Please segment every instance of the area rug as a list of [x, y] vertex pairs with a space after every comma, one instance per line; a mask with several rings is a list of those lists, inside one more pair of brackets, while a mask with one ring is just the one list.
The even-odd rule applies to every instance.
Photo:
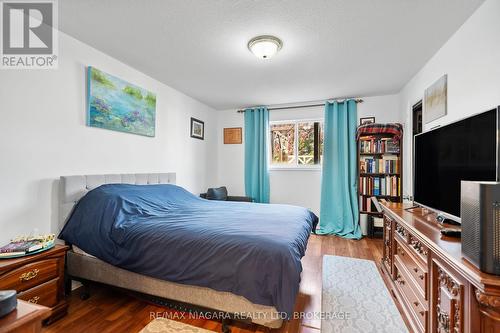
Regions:
[[156, 318], [140, 331], [139, 333], [214, 333], [211, 331], [199, 328], [179, 322], [164, 318]]
[[366, 260], [335, 256], [324, 256], [323, 263], [322, 308], [321, 319], [322, 333], [343, 332], [381, 332], [389, 333], [409, 332], [397, 308], [386, 287], [374, 262]]

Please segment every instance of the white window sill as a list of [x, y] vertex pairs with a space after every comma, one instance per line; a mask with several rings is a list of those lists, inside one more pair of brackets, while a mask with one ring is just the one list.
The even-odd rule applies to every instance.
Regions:
[[269, 171], [320, 171], [323, 169], [319, 166], [317, 167], [271, 167], [270, 166]]

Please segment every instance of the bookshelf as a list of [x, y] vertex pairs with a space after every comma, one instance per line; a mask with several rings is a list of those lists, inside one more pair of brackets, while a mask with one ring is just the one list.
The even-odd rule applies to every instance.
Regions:
[[402, 202], [403, 185], [402, 151], [402, 139], [396, 140], [393, 134], [375, 132], [360, 136], [358, 140], [358, 184], [359, 208], [360, 214], [366, 214], [372, 223], [368, 224], [378, 228], [383, 226], [383, 213], [379, 213], [372, 202], [371, 197], [375, 197], [393, 202]]

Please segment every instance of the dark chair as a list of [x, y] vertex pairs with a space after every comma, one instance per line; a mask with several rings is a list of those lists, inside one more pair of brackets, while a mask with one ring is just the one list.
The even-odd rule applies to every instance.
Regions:
[[243, 196], [231, 196], [227, 195], [227, 188], [224, 186], [221, 187], [217, 188], [209, 188], [206, 193], [202, 193], [201, 192], [200, 197], [208, 200], [229, 201], [246, 202], [253, 202], [253, 199], [249, 197]]

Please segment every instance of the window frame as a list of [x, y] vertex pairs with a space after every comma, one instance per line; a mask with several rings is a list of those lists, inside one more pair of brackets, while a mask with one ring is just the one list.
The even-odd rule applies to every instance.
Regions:
[[[269, 170], [289, 170], [302, 171], [307, 170], [316, 171], [322, 169], [322, 163], [321, 158], [319, 164], [310, 165], [302, 164], [298, 163], [299, 136], [298, 134], [299, 128], [298, 123], [316, 122], [320, 123], [320, 127], [322, 124], [324, 130], [324, 118], [305, 118], [303, 119], [283, 120], [279, 120], [269, 121], [269, 127], [267, 136], [268, 140], [267, 144], [269, 149], [268, 156], [268, 162]], [[294, 124], [294, 135], [295, 137], [294, 144], [295, 164], [290, 164], [280, 165], [272, 163], [272, 145], [271, 126], [277, 124]], [[324, 132], [323, 137], [324, 139]]]

